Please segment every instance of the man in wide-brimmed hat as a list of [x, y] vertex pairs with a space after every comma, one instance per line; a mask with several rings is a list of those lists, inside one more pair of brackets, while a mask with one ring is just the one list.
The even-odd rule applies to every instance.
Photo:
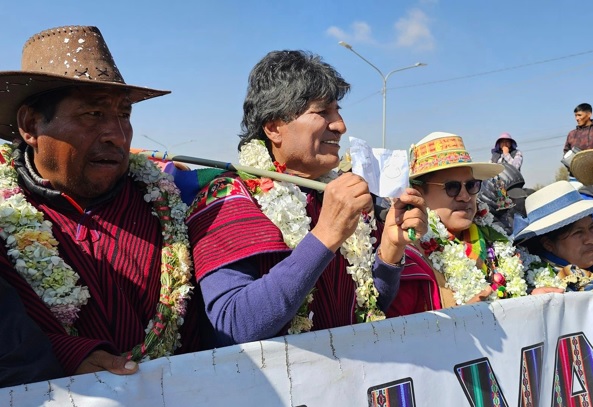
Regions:
[[179, 346], [178, 327], [185, 323], [180, 329], [184, 350], [197, 350], [196, 307], [189, 306], [191, 260], [188, 255], [188, 238], [184, 220], [185, 208], [171, 179], [146, 159], [129, 153], [132, 136], [130, 117], [134, 103], [170, 92], [129, 85], [125, 83], [97, 27], [69, 26], [51, 29], [32, 36], [24, 45], [21, 71], [0, 72], [0, 136], [8, 141], [19, 140], [1, 147], [0, 168], [1, 175], [0, 224], [2, 247], [0, 254], [0, 275], [17, 289], [29, 313], [50, 339], [55, 353], [67, 375], [104, 370], [119, 374], [129, 374], [138, 370], [135, 361], [172, 354]]
[[524, 279], [524, 271], [511, 242], [503, 229], [495, 224], [486, 204], [478, 205], [477, 197], [483, 181], [498, 175], [504, 168], [502, 164], [473, 162], [460, 136], [443, 132], [433, 132], [411, 147], [410, 172], [410, 183], [422, 193], [428, 208], [429, 231], [415, 245], [408, 245], [406, 253], [407, 263], [401, 276], [400, 289], [387, 315], [398, 316], [430, 310], [435, 310], [463, 304], [526, 295], [528, 287]]

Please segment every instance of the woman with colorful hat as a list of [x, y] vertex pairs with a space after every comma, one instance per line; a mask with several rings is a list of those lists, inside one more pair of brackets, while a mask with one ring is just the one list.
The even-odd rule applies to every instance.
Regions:
[[[411, 147], [410, 174], [410, 183], [423, 194], [428, 210], [429, 227], [427, 233], [418, 242], [407, 246], [405, 267], [400, 278], [400, 289], [386, 316], [397, 316], [450, 307], [457, 305], [527, 295], [528, 287], [524, 275], [525, 270], [510, 239], [503, 229], [495, 224], [486, 204], [478, 205], [477, 196], [483, 181], [499, 174], [504, 169], [502, 164], [473, 162], [460, 136], [448, 133], [436, 132], [430, 134]], [[563, 291], [555, 288], [542, 288], [535, 292]]]
[[[584, 199], [578, 191], [568, 181], [558, 181], [535, 192], [526, 199], [526, 206], [527, 214], [526, 218], [516, 217], [514, 228], [515, 242], [524, 247], [532, 254], [539, 256], [543, 261], [536, 267], [540, 269], [539, 276], [540, 281], [532, 282], [536, 286], [541, 286], [546, 281], [561, 280], [561, 285], [566, 287], [566, 291], [587, 291], [593, 289], [593, 220], [593, 201]], [[523, 256], [526, 263], [531, 261], [531, 256]]]

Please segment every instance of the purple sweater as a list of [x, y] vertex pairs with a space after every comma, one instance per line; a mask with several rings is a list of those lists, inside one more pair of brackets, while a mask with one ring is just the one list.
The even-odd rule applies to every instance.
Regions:
[[[320, 242], [313, 234], [309, 233], [293, 251], [290, 255], [271, 268], [269, 272], [260, 278], [260, 272], [255, 263], [247, 259], [232, 264], [207, 275], [199, 283], [205, 302], [207, 315], [214, 326], [216, 347], [264, 339], [277, 336], [296, 314], [300, 306], [323, 272], [335, 255]], [[379, 302], [381, 309], [385, 310], [393, 300], [399, 287], [399, 278], [402, 268], [391, 266], [377, 258], [373, 268], [375, 286], [380, 293]]]
[[[339, 253], [332, 253], [311, 232], [292, 250], [286, 246], [280, 231], [262, 212], [241, 180], [228, 174], [217, 178], [200, 190], [191, 206], [187, 222], [190, 234], [196, 275], [204, 299], [207, 316], [214, 328], [213, 343], [207, 345], [216, 347], [265, 339], [284, 334], [309, 292], [313, 289], [313, 301], [307, 306], [313, 313], [313, 330], [327, 329], [356, 323], [356, 284], [347, 273], [348, 261]], [[379, 306], [385, 311], [398, 291], [401, 268], [388, 265], [376, 259], [373, 268], [374, 283], [379, 293]], [[317, 224], [322, 206], [322, 196], [310, 190], [307, 194], [306, 211], [311, 220], [311, 229]], [[379, 221], [373, 236], [379, 240], [383, 227]]]

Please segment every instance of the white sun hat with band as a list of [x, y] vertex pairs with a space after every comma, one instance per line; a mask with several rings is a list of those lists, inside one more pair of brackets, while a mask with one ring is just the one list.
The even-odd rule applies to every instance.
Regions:
[[515, 216], [513, 228], [514, 239], [516, 243], [525, 241], [536, 236], [540, 236], [575, 222], [587, 216], [593, 214], [593, 200], [584, 199], [580, 193], [567, 181], [558, 181], [547, 186], [535, 192], [526, 198], [525, 204], [526, 210], [526, 219], [516, 214]]

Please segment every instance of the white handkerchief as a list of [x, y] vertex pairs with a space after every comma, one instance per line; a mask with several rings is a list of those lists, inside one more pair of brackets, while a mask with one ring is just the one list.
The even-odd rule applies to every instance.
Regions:
[[408, 156], [406, 150], [391, 150], [380, 148], [370, 148], [367, 143], [363, 140], [352, 137], [348, 137], [351, 145], [350, 150], [352, 165], [352, 172], [364, 178], [368, 184], [370, 192], [380, 197], [385, 197], [398, 198], [405, 190], [409, 184], [409, 178]]

